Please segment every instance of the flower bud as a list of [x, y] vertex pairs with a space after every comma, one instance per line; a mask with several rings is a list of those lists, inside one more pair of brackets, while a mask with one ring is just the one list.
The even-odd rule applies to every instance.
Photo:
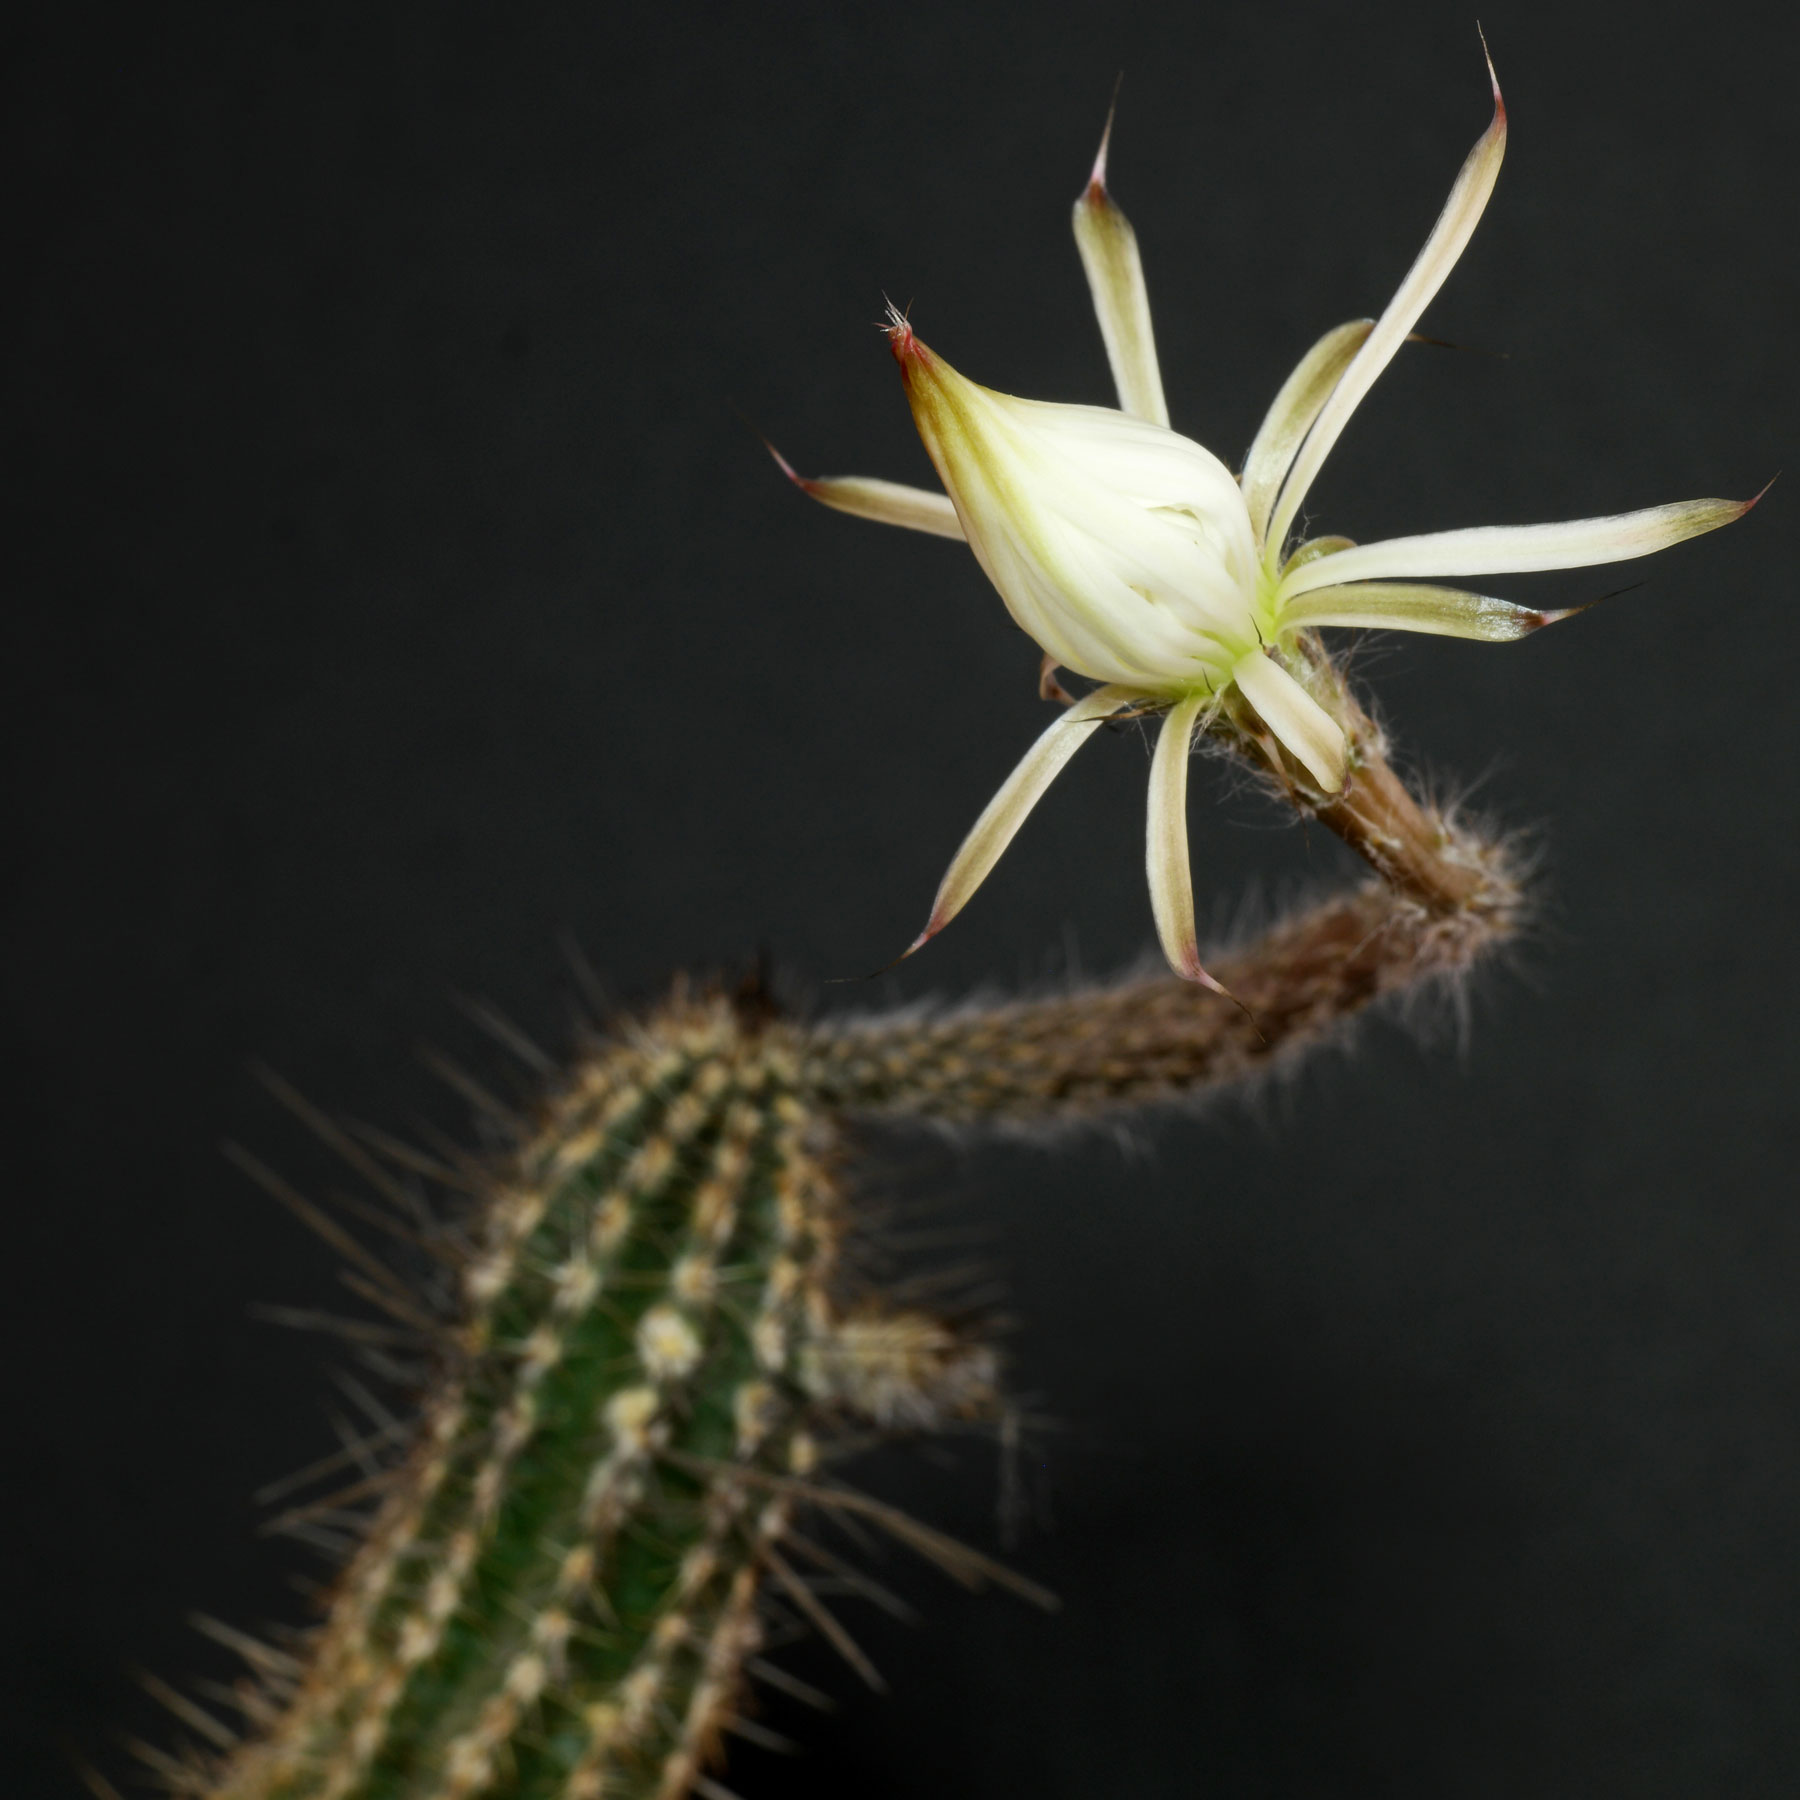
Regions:
[[[1108, 132], [1074, 213], [1074, 229], [1122, 410], [1026, 401], [972, 384], [919, 342], [906, 319], [890, 306], [887, 330], [919, 432], [946, 491], [941, 495], [865, 477], [801, 478], [775, 453], [788, 477], [826, 506], [893, 525], [966, 540], [1015, 621], [1045, 653], [1038, 691], [1066, 704], [995, 794], [951, 861], [916, 950], [965, 906], [1077, 746], [1112, 716], [1163, 716], [1151, 776], [1145, 859], [1158, 935], [1177, 974], [1216, 987], [1198, 960], [1187, 849], [1186, 770], [1194, 735], [1209, 730], [1255, 738], [1259, 760], [1285, 754], [1322, 804], [1354, 781], [1353, 757], [1315, 636], [1320, 629], [1396, 629], [1501, 643], [1521, 638], [1581, 608], [1544, 610], [1444, 583], [1441, 579], [1584, 567], [1643, 556], [1742, 517], [1752, 500], [1701, 499], [1549, 524], [1458, 529], [1357, 545], [1336, 535], [1292, 543], [1315, 477], [1374, 382], [1408, 338], [1469, 241], [1496, 182], [1507, 140], [1506, 111], [1491, 63], [1492, 119], [1463, 162], [1432, 232], [1380, 318], [1353, 320], [1324, 334], [1281, 388], [1249, 450], [1240, 482], [1204, 447], [1170, 430], [1137, 238], [1106, 187]], [[1104, 685], [1073, 698], [1054, 679], [1058, 665]]]
[[1254, 534], [1241, 490], [1228, 469], [1205, 448], [1169, 429], [1107, 408], [1025, 401], [971, 383], [920, 342], [904, 319], [896, 318], [889, 333], [918, 429], [976, 556], [1018, 625], [1062, 666], [1089, 677], [1172, 699], [1228, 685], [1234, 665], [1272, 638], [1273, 609], [1263, 594]]

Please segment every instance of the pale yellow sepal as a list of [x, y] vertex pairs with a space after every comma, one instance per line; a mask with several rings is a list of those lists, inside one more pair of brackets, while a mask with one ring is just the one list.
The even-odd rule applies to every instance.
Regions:
[[1135, 231], [1106, 188], [1106, 165], [1113, 120], [1110, 110], [1090, 179], [1073, 208], [1074, 234], [1123, 412], [1167, 427], [1169, 418], [1158, 361], [1142, 265]]
[[1674, 503], [1623, 514], [1532, 526], [1471, 528], [1376, 542], [1344, 550], [1297, 569], [1281, 583], [1284, 603], [1317, 588], [1353, 581], [1442, 576], [1476, 576], [1567, 569], [1620, 562], [1648, 555], [1737, 520], [1756, 503], [1752, 500], [1705, 499]]
[[1123, 688], [1103, 687], [1072, 705], [1040, 736], [984, 810], [954, 856], [937, 893], [927, 925], [903, 955], [911, 955], [954, 918], [986, 878], [1048, 787], [1099, 721], [1131, 704], [1133, 696]]
[[1208, 697], [1204, 692], [1181, 699], [1164, 718], [1153, 758], [1148, 793], [1146, 859], [1152, 909], [1160, 944], [1172, 969], [1183, 978], [1223, 991], [1201, 964], [1198, 948], [1187, 825], [1187, 789], [1193, 731]]
[[824, 505], [860, 518], [959, 540], [965, 537], [954, 505], [947, 495], [872, 477], [840, 477], [810, 478], [799, 475], [774, 445], [764, 440], [769, 453], [794, 485]]
[[1424, 584], [1365, 582], [1318, 589], [1284, 603], [1281, 614], [1283, 631], [1329, 627], [1400, 630], [1491, 642], [1513, 642], [1580, 609], [1536, 610], [1494, 597], [1459, 589]]
[[1259, 650], [1246, 655], [1232, 671], [1237, 686], [1275, 736], [1302, 762], [1319, 786], [1329, 794], [1342, 789], [1348, 764], [1345, 734], [1336, 720], [1272, 657]]
[[1326, 401], [1287, 478], [1266, 537], [1267, 553], [1275, 554], [1291, 528], [1315, 478], [1352, 414], [1410, 333], [1466, 247], [1493, 190], [1505, 152], [1508, 123], [1504, 103], [1491, 61], [1488, 65], [1494, 108], [1489, 126], [1465, 159], [1443, 210], [1426, 243], [1395, 294]]

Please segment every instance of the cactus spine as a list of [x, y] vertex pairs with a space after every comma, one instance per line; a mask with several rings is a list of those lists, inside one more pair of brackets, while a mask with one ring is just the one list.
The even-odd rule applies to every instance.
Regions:
[[[675, 1800], [729, 1795], [714, 1777], [728, 1733], [758, 1736], [746, 1685], [783, 1676], [759, 1656], [773, 1610], [820, 1630], [868, 1680], [878, 1678], [812, 1584], [821, 1569], [840, 1586], [856, 1572], [805, 1533], [806, 1512], [869, 1516], [971, 1584], [993, 1578], [1045, 1600], [1028, 1582], [844, 1486], [828, 1472], [835, 1438], [998, 1418], [1002, 1401], [996, 1352], [963, 1322], [893, 1305], [854, 1281], [843, 1250], [855, 1216], [851, 1121], [868, 1114], [968, 1127], [1049, 1128], [1225, 1089], [1325, 1041], [1372, 1000], [1462, 971], [1516, 925], [1519, 897], [1497, 848], [1415, 810], [1416, 835], [1458, 870], [1459, 898], [1380, 884], [1319, 904], [1220, 965], [1241, 1006], [1165, 975], [1004, 1004], [800, 1024], [686, 992], [592, 1047], [480, 1181], [458, 1252], [460, 1294], [443, 1326], [359, 1245], [365, 1292], [406, 1329], [428, 1333], [439, 1372], [408, 1455], [288, 1517], [356, 1526], [360, 1534], [316, 1633], [297, 1656], [223, 1630], [253, 1667], [236, 1701], [249, 1723], [244, 1738], [177, 1695], [170, 1700], [224, 1755], [150, 1756], [165, 1784], [198, 1800]], [[366, 1153], [338, 1140], [381, 1183]]]

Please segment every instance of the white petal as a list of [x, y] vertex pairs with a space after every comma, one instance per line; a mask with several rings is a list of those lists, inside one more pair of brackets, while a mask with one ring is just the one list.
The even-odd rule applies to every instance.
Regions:
[[1138, 698], [1130, 689], [1103, 686], [1070, 706], [1037, 740], [986, 807], [956, 853], [939, 887], [927, 925], [903, 955], [911, 955], [952, 920], [984, 881], [1045, 791], [1089, 734], [1089, 727]]
[[1165, 717], [1155, 750], [1149, 784], [1146, 853], [1150, 897], [1159, 940], [1172, 969], [1182, 978], [1224, 991], [1202, 966], [1198, 953], [1186, 815], [1187, 780], [1193, 730], [1200, 711], [1211, 697], [1201, 692], [1180, 700]]
[[1458, 589], [1431, 585], [1369, 582], [1318, 589], [1282, 607], [1279, 622], [1281, 630], [1321, 627], [1347, 627], [1402, 630], [1493, 642], [1513, 641], [1582, 609], [1535, 610], [1497, 598]]
[[764, 443], [780, 468], [797, 487], [825, 505], [845, 513], [883, 523], [959, 540], [965, 536], [949, 496], [881, 479], [860, 477], [808, 478], [800, 476], [773, 445]]
[[1224, 515], [1244, 515], [1244, 504], [1235, 479], [1223, 462], [1204, 446], [1172, 430], [1110, 408], [1031, 400], [987, 390], [992, 400], [1044, 438], [1085, 475], [1113, 487], [1145, 507], [1185, 505]]
[[1494, 186], [1506, 146], [1506, 112], [1490, 62], [1494, 109], [1491, 124], [1466, 157], [1444, 208], [1425, 245], [1394, 296], [1326, 402], [1295, 461], [1274, 514], [1266, 542], [1277, 554], [1315, 478], [1352, 414], [1410, 332], [1466, 247]]
[[1300, 446], [1348, 364], [1367, 339], [1375, 322], [1357, 319], [1326, 333], [1307, 353], [1286, 380], [1261, 425], [1244, 463], [1241, 486], [1260, 551], [1275, 498]]
[[1350, 581], [1521, 573], [1591, 566], [1639, 558], [1735, 521], [1755, 504], [1755, 498], [1742, 502], [1720, 499], [1686, 501], [1617, 515], [1533, 526], [1472, 528], [1376, 542], [1336, 553], [1295, 569], [1280, 585], [1283, 603], [1313, 590]]
[[1166, 427], [1169, 423], [1139, 251], [1133, 227], [1111, 199], [1104, 181], [1112, 120], [1110, 111], [1090, 180], [1073, 209], [1074, 233], [1123, 411]]
[[1335, 793], [1343, 787], [1347, 764], [1347, 748], [1342, 728], [1280, 664], [1260, 650], [1243, 658], [1232, 671], [1237, 685], [1275, 736], [1306, 768], [1325, 791]]

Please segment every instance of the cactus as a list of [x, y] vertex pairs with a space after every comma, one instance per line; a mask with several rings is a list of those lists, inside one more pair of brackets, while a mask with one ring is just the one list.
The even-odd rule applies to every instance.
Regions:
[[[275, 1523], [305, 1536], [351, 1528], [358, 1540], [330, 1593], [323, 1623], [291, 1652], [212, 1624], [251, 1666], [235, 1695], [245, 1735], [159, 1683], [156, 1689], [214, 1751], [144, 1752], [165, 1785], [196, 1800], [573, 1800], [729, 1795], [715, 1777], [727, 1736], [770, 1737], [752, 1716], [751, 1681], [796, 1685], [762, 1654], [774, 1612], [820, 1631], [871, 1684], [880, 1680], [814, 1583], [880, 1592], [809, 1530], [809, 1513], [871, 1521], [971, 1585], [993, 1582], [1053, 1605], [1030, 1581], [844, 1484], [832, 1469], [840, 1448], [870, 1435], [998, 1424], [1005, 1410], [1000, 1359], [976, 1322], [895, 1304], [856, 1272], [855, 1121], [868, 1117], [1023, 1131], [1055, 1129], [1231, 1090], [1330, 1040], [1371, 1001], [1457, 976], [1518, 925], [1520, 896], [1499, 846], [1416, 806], [1371, 750], [1360, 791], [1381, 799], [1387, 880], [1314, 905], [1220, 964], [1230, 996], [1159, 974], [1008, 1002], [802, 1022], [778, 1016], [759, 986], [731, 997], [678, 988], [659, 1010], [598, 1036], [523, 1121], [460, 1076], [472, 1100], [511, 1124], [505, 1152], [453, 1168], [379, 1138], [355, 1139], [283, 1091], [397, 1213], [371, 1214], [449, 1263], [454, 1279], [436, 1302], [248, 1157], [244, 1166], [343, 1250], [352, 1282], [388, 1319], [363, 1334], [423, 1349], [435, 1371], [408, 1451], [381, 1468], [377, 1444], [351, 1446], [332, 1466], [366, 1465], [352, 1485], [290, 1509]], [[458, 1226], [414, 1218], [394, 1157], [473, 1192]]]
[[[337, 1510], [376, 1484], [386, 1489], [305, 1668], [264, 1666], [265, 1700], [285, 1706], [278, 1726], [191, 1786], [220, 1800], [402, 1796], [687, 1794], [738, 1715], [739, 1689], [764, 1632], [757, 1592], [767, 1578], [860, 1663], [860, 1654], [789, 1560], [836, 1561], [793, 1524], [805, 1498], [853, 1504], [819, 1485], [819, 1427], [845, 1412], [871, 1423], [990, 1416], [997, 1403], [993, 1351], [918, 1313], [843, 1302], [837, 1277], [844, 1221], [832, 1134], [806, 1095], [795, 1035], [746, 1024], [743, 1007], [678, 997], [624, 1039], [587, 1055], [491, 1179], [461, 1266], [462, 1316], [438, 1346], [444, 1370], [403, 1465], [294, 1516]], [[982, 1559], [912, 1527], [914, 1539], [972, 1578], [987, 1571]], [[414, 1302], [376, 1265], [371, 1294], [418, 1325]]]

